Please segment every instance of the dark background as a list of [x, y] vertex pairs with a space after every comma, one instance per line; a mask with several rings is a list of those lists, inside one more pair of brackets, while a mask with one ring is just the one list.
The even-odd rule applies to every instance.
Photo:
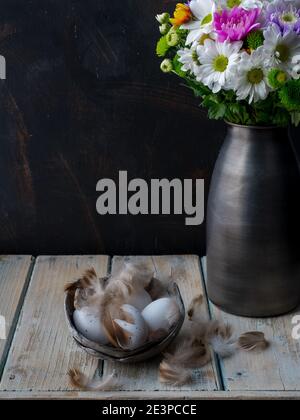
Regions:
[[96, 212], [96, 182], [102, 178], [118, 179], [119, 170], [127, 170], [130, 178], [140, 177], [148, 181], [152, 178], [205, 178], [207, 192], [213, 166], [224, 136], [224, 124], [206, 120], [206, 113], [198, 107], [197, 101], [175, 76], [165, 75], [159, 71], [160, 60], [155, 57], [155, 44], [159, 36], [158, 27], [154, 19], [155, 13], [174, 8], [176, 1], [158, 0], [0, 0], [0, 52], [7, 60], [7, 80], [0, 82], [0, 253], [65, 254], [78, 253], [137, 254], [176, 253], [205, 253], [205, 226], [186, 227], [182, 216], [99, 216]]

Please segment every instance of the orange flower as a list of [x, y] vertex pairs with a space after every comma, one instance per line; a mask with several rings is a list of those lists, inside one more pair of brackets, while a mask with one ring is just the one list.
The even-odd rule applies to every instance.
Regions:
[[192, 19], [192, 13], [189, 7], [189, 6], [186, 5], [181, 3], [178, 3], [175, 10], [174, 14], [174, 18], [170, 19], [171, 23], [175, 26], [177, 27], [182, 25], [182, 24], [186, 23]]

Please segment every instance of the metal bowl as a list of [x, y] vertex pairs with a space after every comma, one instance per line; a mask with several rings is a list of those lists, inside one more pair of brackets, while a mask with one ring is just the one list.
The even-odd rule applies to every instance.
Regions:
[[[167, 289], [169, 296], [175, 298], [180, 310], [180, 318], [177, 324], [172, 329], [166, 337], [158, 341], [150, 342], [141, 347], [131, 351], [127, 351], [108, 345], [101, 345], [91, 341], [84, 337], [76, 328], [73, 321], [74, 301], [75, 289], [66, 292], [64, 305], [67, 322], [70, 331], [77, 345], [87, 353], [92, 356], [98, 359], [116, 361], [126, 363], [132, 363], [141, 362], [154, 357], [162, 353], [172, 342], [176, 337], [181, 329], [185, 318], [185, 309], [179, 288], [175, 282], [172, 282]], [[109, 277], [102, 278], [107, 282]]]

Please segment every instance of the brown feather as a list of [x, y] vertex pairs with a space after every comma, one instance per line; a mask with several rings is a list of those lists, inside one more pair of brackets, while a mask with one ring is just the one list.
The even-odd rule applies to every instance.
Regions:
[[116, 339], [119, 348], [126, 348], [130, 342], [130, 338], [131, 336], [128, 332], [123, 329], [113, 320], [112, 322], [114, 330], [114, 339]]
[[188, 318], [191, 320], [194, 318], [195, 314], [201, 305], [202, 305], [203, 301], [203, 294], [196, 296], [192, 301], [189, 306], [187, 313], [188, 314]]
[[83, 275], [81, 279], [80, 278], [81, 286], [82, 288], [89, 287], [93, 286], [93, 283], [96, 279], [97, 281], [97, 275], [94, 268], [89, 268], [91, 269], [86, 270]]
[[79, 286], [80, 288], [80, 281], [78, 280], [74, 282], [69, 282], [64, 285], [64, 292], [75, 291]]
[[113, 322], [114, 319], [120, 319], [127, 320], [126, 318], [120, 309], [123, 305], [127, 303], [131, 294], [138, 289], [136, 288], [148, 286], [153, 275], [141, 264], [128, 264], [111, 277], [109, 282], [106, 287], [102, 302], [101, 303], [101, 319], [110, 343], [116, 347], [119, 347], [120, 340], [118, 338], [119, 330]]
[[229, 340], [232, 338], [233, 334], [233, 330], [231, 325], [222, 323], [218, 321], [212, 321], [208, 323], [207, 324], [207, 328], [206, 335], [208, 340], [209, 340], [213, 337], [219, 336], [220, 337], [224, 340]]
[[240, 349], [250, 352], [250, 351], [259, 350], [266, 350], [269, 346], [269, 342], [265, 339], [265, 335], [261, 332], [248, 332], [242, 335], [241, 335], [238, 341], [238, 345]]
[[94, 269], [95, 268], [91, 268], [87, 270], [86, 270], [81, 278], [74, 282], [67, 283], [65, 286], [65, 291], [71, 290], [69, 289], [72, 288], [77, 288], [81, 287], [82, 288], [89, 287], [91, 284], [91, 280], [96, 279], [97, 277], [97, 275]]
[[165, 359], [170, 365], [174, 365], [192, 368], [199, 368], [205, 366], [211, 359], [211, 355], [208, 347], [206, 343], [203, 339], [191, 336], [191, 337], [185, 339], [178, 343], [174, 351], [170, 353], [165, 354]]
[[105, 332], [106, 335], [110, 343], [111, 344], [115, 347], [118, 348], [120, 347], [117, 339], [116, 334], [115, 328], [113, 320], [109, 311], [105, 312], [102, 312], [102, 324], [104, 328]]
[[85, 391], [109, 391], [113, 390], [117, 388], [119, 389], [121, 385], [118, 382], [115, 372], [110, 375], [102, 380], [90, 379], [85, 375], [77, 369], [71, 369], [68, 373], [70, 383], [74, 388], [78, 388]]
[[158, 278], [153, 277], [148, 285], [145, 289], [149, 294], [152, 300], [154, 301], [167, 295], [167, 289], [161, 280], [157, 279]]
[[124, 295], [129, 295], [137, 289], [135, 288], [147, 288], [152, 280], [153, 272], [148, 269], [147, 265], [140, 263], [126, 263], [119, 271], [112, 275], [108, 286], [112, 291], [121, 290]]
[[167, 361], [163, 360], [160, 365], [159, 368], [159, 379], [161, 383], [167, 384], [175, 386], [182, 386], [192, 381], [191, 373], [187, 370], [185, 368], [170, 364]]
[[151, 281], [153, 273], [143, 264], [135, 264], [127, 263], [116, 273], [110, 277], [109, 282], [104, 279], [98, 279], [95, 271], [92, 267], [84, 273], [81, 279], [74, 283], [66, 285], [65, 291], [74, 291], [74, 305], [75, 309], [81, 309], [85, 307], [92, 306], [99, 308], [99, 316], [104, 327], [107, 336], [111, 344], [116, 347], [119, 347], [116, 333], [119, 332], [113, 322], [114, 319], [124, 319], [124, 315], [120, 314], [120, 309], [124, 304], [128, 303], [128, 299], [133, 292], [142, 287], [144, 288], [148, 287]]

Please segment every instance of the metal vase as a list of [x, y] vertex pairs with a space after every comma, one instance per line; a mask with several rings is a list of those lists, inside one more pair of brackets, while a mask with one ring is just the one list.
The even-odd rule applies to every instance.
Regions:
[[283, 128], [253, 127], [229, 125], [226, 139], [216, 164], [210, 190], [207, 217], [207, 258], [208, 294], [211, 301], [225, 311], [236, 315], [252, 317], [263, 317], [281, 315], [294, 309], [300, 302], [300, 178], [298, 166], [287, 130]]

